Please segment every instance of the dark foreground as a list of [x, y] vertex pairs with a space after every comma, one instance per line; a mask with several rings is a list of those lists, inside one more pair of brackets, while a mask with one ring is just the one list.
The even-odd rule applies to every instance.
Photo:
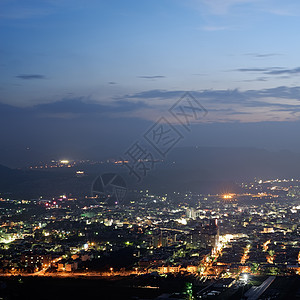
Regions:
[[[134, 276], [107, 278], [77, 278], [29, 277], [14, 276], [6, 277], [0, 277], [0, 300], [12, 300], [16, 299], [29, 300], [52, 300], [70, 299], [74, 300], [91, 299], [111, 300], [118, 299], [200, 299], [245, 299], [246, 292], [253, 286], [259, 286], [268, 277], [256, 277], [251, 279], [247, 285], [239, 284], [238, 280], [233, 286], [227, 288], [219, 289], [219, 293], [213, 295], [209, 289], [217, 290], [211, 287], [214, 281], [206, 281], [205, 283], [193, 278], [185, 276], [172, 276], [162, 277], [158, 276]], [[283, 277], [277, 276], [270, 286], [258, 299], [300, 299], [300, 276], [295, 276]], [[165, 298], [161, 298], [163, 294]]]
[[162, 293], [166, 288], [172, 290], [177, 289], [179, 281], [175, 280], [173, 288], [171, 283], [168, 288], [163, 286], [159, 287], [154, 285], [155, 278], [150, 278], [138, 279], [133, 277], [119, 278], [121, 277], [103, 279], [105, 278], [92, 279], [90, 278], [64, 278], [42, 277], [33, 276], [31, 277], [12, 276], [8, 277], [0, 277], [0, 299], [7, 300], [21, 299], [24, 300], [53, 300], [70, 299], [74, 300], [91, 299], [99, 299], [103, 300], [110, 299], [154, 299]]

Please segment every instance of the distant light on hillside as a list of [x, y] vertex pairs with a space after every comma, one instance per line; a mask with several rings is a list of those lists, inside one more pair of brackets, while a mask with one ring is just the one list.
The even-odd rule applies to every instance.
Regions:
[[60, 160], [60, 163], [63, 164], [69, 164], [70, 161], [68, 160]]

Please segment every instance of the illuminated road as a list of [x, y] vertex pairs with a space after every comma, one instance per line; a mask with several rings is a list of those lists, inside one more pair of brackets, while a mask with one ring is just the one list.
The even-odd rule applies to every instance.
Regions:
[[252, 287], [245, 295], [246, 299], [249, 300], [255, 300], [259, 298], [269, 287], [275, 279], [277, 277], [275, 276], [271, 276], [267, 278], [260, 286], [256, 287]]
[[67, 272], [63, 271], [61, 272], [57, 272], [49, 273], [51, 272], [46, 272], [48, 268], [45, 268], [37, 272], [31, 273], [23, 273], [19, 272], [9, 273], [4, 273], [0, 274], [0, 276], [14, 276], [18, 275], [23, 276], [31, 276], [52, 277], [70, 277], [74, 278], [79, 277], [106, 277], [121, 276], [125, 276], [138, 275], [147, 274], [147, 272], [134, 271], [120, 272], [113, 272], [109, 271], [103, 272], [88, 272], [90, 271], [82, 272]]

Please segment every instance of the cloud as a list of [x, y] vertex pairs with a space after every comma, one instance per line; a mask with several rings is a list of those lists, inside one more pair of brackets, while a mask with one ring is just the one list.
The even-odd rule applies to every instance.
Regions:
[[267, 74], [269, 73], [267, 72], [271, 72], [275, 70], [275, 71], [278, 70], [285, 69], [281, 67], [273, 67], [259, 68], [253, 67], [255, 68], [244, 68], [236, 69], [233, 71], [246, 72], [261, 72]]
[[300, 67], [296, 67], [296, 68], [289, 69], [273, 70], [267, 72], [266, 74], [273, 75], [291, 74], [290, 75], [296, 74], [300, 74]]
[[[277, 120], [284, 121], [298, 120], [299, 116], [295, 114], [300, 108], [300, 87], [293, 87], [279, 86], [281, 87], [257, 90], [250, 90], [242, 91], [237, 89], [231, 90], [205, 90], [191, 91], [191, 93], [209, 113], [201, 122], [206, 122], [210, 123], [219, 122], [256, 122]], [[129, 99], [134, 99], [140, 101], [144, 101], [150, 104], [162, 113], [167, 111], [174, 103], [184, 95], [185, 91], [177, 90], [172, 91], [168, 90], [149, 90], [129, 95], [125, 95], [124, 98]], [[257, 78], [257, 80], [265, 80], [265, 78]]]
[[11, 119], [17, 116], [21, 116], [25, 118], [33, 119], [37, 118], [44, 119], [63, 119], [67, 120], [74, 119], [80, 120], [95, 119], [110, 119], [121, 118], [126, 119], [130, 118], [137, 119], [144, 119], [140, 113], [140, 112], [153, 110], [144, 100], [118, 99], [114, 99], [113, 101], [105, 102], [100, 102], [93, 100], [88, 97], [79, 97], [77, 98], [67, 98], [52, 102], [39, 104], [27, 107], [19, 107], [8, 104], [0, 103], [0, 118]]
[[[209, 100], [224, 101], [230, 103], [230, 101], [236, 100], [241, 102], [241, 100], [246, 99], [252, 100], [258, 98], [267, 97], [296, 99], [300, 99], [300, 86], [292, 87], [282, 86], [278, 87], [258, 90], [251, 90], [241, 91], [237, 89], [219, 90], [206, 90], [190, 91], [190, 93], [199, 99]], [[123, 96], [123, 99], [142, 99], [146, 100], [155, 99], [169, 99], [173, 101], [177, 98], [182, 96], [187, 91], [181, 90], [176, 90], [172, 91], [168, 90], [160, 90], [150, 90]]]
[[251, 56], [258, 58], [264, 58], [268, 57], [279, 56], [283, 54], [275, 53], [247, 53], [244, 55]]
[[37, 74], [19, 74], [21, 75], [18, 75], [15, 77], [21, 79], [26, 80], [30, 80], [41, 79], [45, 79], [47, 78], [43, 75]]
[[268, 77], [258, 77], [255, 79], [242, 80], [242, 82], [259, 82], [268, 81]]
[[117, 84], [117, 82], [110, 81], [109, 83], [108, 81], [108, 84], [113, 85]]
[[[12, 114], [26, 116], [29, 118], [63, 119], [68, 120], [74, 119], [78, 120], [101, 119], [136, 119], [156, 121], [160, 116], [170, 117], [168, 110], [187, 92], [183, 90], [146, 90], [138, 93], [128, 94], [115, 98], [108, 102], [98, 102], [88, 97], [73, 98], [63, 99], [59, 101], [22, 108], [18, 108], [8, 105], [0, 107], [1, 117], [6, 119], [11, 117]], [[300, 86], [292, 87], [280, 86], [275, 88], [242, 91], [237, 89], [229, 90], [203, 90], [191, 91], [191, 93], [209, 113], [205, 118], [198, 121], [202, 122], [212, 123], [221, 122], [256, 122], [276, 120], [283, 121], [300, 120], [299, 112], [300, 110]]]
[[268, 67], [264, 68], [243, 68], [237, 69], [234, 71], [245, 72], [260, 72], [267, 75], [296, 75], [300, 74], [300, 67], [292, 68], [274, 67]]
[[105, 114], [109, 113], [111, 114], [120, 113], [124, 113], [133, 111], [148, 107], [146, 103], [142, 101], [117, 100], [111, 103], [101, 103], [87, 99], [83, 97], [81, 98], [63, 99], [59, 101], [44, 104], [40, 104], [33, 107], [33, 110], [44, 115], [52, 116], [54, 117], [58, 114], [71, 114], [74, 116], [88, 115], [97, 114]]
[[156, 75], [152, 76], [138, 76], [138, 78], [147, 79], [155, 79], [166, 78], [166, 76], [160, 75]]
[[181, 96], [186, 92], [183, 90], [176, 91], [160, 90], [147, 90], [149, 91], [144, 91], [137, 93], [125, 95], [124, 97], [130, 99], [149, 99], [162, 98], [160, 99], [172, 98]]
[[256, 81], [261, 81], [259, 82], [266, 81], [268, 80], [268, 77], [259, 77], [254, 80]]

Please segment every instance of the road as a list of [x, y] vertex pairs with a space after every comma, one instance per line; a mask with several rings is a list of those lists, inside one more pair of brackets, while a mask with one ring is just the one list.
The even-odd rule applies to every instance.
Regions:
[[257, 287], [253, 287], [248, 291], [246, 292], [245, 296], [247, 300], [256, 300], [267, 290], [274, 280], [275, 280], [276, 276], [271, 276], [267, 278], [261, 285]]
[[32, 277], [30, 276], [53, 277], [68, 277], [72, 278], [81, 277], [104, 277], [125, 276], [129, 276], [136, 275], [149, 274], [146, 272], [135, 271], [117, 272], [93, 272], [89, 271], [83, 272], [67, 272], [63, 271], [59, 272], [46, 272], [48, 268], [46, 268], [39, 271], [32, 273], [23, 273], [19, 272], [9, 273], [0, 273], [0, 276], [16, 276], [18, 275], [23, 276], [27, 276]]

